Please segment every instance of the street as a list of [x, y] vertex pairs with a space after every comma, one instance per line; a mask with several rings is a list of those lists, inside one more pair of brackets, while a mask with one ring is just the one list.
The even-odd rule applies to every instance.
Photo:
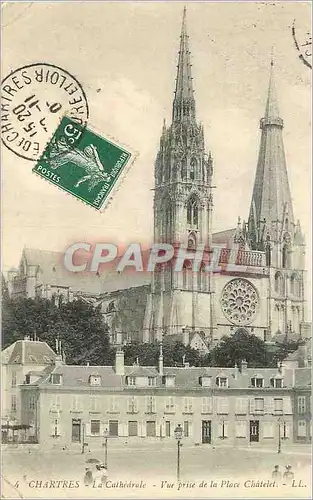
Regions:
[[[150, 443], [143, 446], [135, 445], [109, 443], [108, 454], [108, 482], [105, 494], [99, 477], [88, 487], [84, 487], [84, 476], [88, 458], [94, 458], [104, 461], [103, 449], [95, 450], [82, 454], [80, 449], [72, 450], [53, 450], [40, 453], [30, 448], [23, 450], [10, 450], [3, 452], [2, 474], [18, 491], [25, 498], [69, 497], [74, 498], [129, 497], [191, 497], [195, 496], [216, 497], [241, 497], [244, 489], [246, 497], [310, 498], [310, 451], [308, 446], [301, 450], [283, 450], [279, 455], [275, 449], [235, 449], [228, 447], [197, 446], [184, 444], [181, 449], [180, 472], [180, 483], [177, 482], [177, 446], [175, 441], [164, 443]], [[271, 473], [277, 463], [283, 473], [286, 465], [291, 465], [295, 476], [293, 488], [282, 487], [278, 484], [272, 485]], [[12, 493], [6, 493], [10, 487], [3, 485], [3, 495], [7, 498], [13, 498]], [[95, 479], [95, 467], [90, 466]]]

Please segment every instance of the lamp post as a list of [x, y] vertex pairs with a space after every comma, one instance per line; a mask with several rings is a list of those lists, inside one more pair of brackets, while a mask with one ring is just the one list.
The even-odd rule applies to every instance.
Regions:
[[180, 423], [174, 430], [174, 434], [177, 441], [177, 482], [181, 481], [180, 480], [180, 451], [181, 445], [182, 447], [181, 441], [183, 437], [183, 430]]
[[104, 450], [105, 454], [104, 463], [106, 469], [107, 469], [108, 463], [108, 440], [109, 432], [107, 428], [104, 431]]
[[84, 454], [85, 450], [85, 423], [83, 423], [82, 426], [82, 449], [81, 453]]
[[280, 426], [281, 422], [280, 418], [278, 418], [278, 419], [278, 448], [277, 452], [278, 454], [281, 453], [281, 424]]

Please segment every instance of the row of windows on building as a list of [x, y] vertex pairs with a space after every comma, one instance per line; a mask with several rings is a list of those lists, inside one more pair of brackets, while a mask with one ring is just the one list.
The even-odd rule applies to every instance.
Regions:
[[[255, 398], [251, 400], [247, 398], [236, 398], [235, 403], [235, 414], [245, 414], [249, 413], [268, 414], [292, 414], [291, 401], [289, 397], [284, 398]], [[230, 402], [228, 398], [216, 398], [216, 414], [228, 414], [230, 411]], [[128, 413], [138, 413], [140, 408], [138, 396], [129, 396], [126, 401]], [[306, 396], [298, 396], [296, 410], [299, 415], [309, 413], [310, 411]], [[163, 405], [163, 409], [164, 413], [175, 413], [177, 406], [176, 397], [167, 397]], [[201, 400], [201, 413], [213, 413], [213, 397], [203, 397]], [[145, 396], [145, 409], [146, 413], [156, 413], [156, 398], [152, 396]], [[96, 396], [90, 396], [88, 408], [90, 412], [100, 412], [103, 408], [99, 400]], [[110, 396], [109, 401], [108, 412], [117, 413], [120, 411], [120, 401], [117, 396]], [[193, 398], [185, 397], [183, 400], [182, 413], [193, 413], [194, 409], [194, 403]], [[82, 411], [83, 407], [81, 398], [77, 396], [73, 396], [71, 400], [70, 409], [73, 411]], [[56, 411], [61, 409], [61, 396], [55, 395], [51, 403], [50, 410]], [[32, 395], [29, 399], [28, 406], [30, 410], [35, 410], [36, 406], [36, 396]], [[11, 411], [16, 411], [17, 407], [17, 402], [16, 395], [12, 395], [11, 406]]]
[[[89, 396], [89, 401], [88, 405], [84, 404], [81, 397], [77, 396], [72, 396], [70, 402], [66, 401], [66, 405], [62, 405], [60, 395], [54, 395], [50, 405], [50, 411], [58, 411], [65, 407], [72, 411], [76, 411], [80, 412], [84, 410], [92, 412], [99, 412], [118, 413], [125, 408], [127, 413], [137, 413], [142, 410], [148, 413], [156, 413], [157, 409], [166, 413], [174, 413], [177, 411], [188, 414], [192, 414], [198, 410], [198, 405], [195, 406], [194, 398], [190, 397], [184, 397], [181, 401], [177, 402], [177, 398], [173, 397], [167, 397], [160, 403], [155, 396], [145, 396], [143, 399], [136, 396], [123, 397], [122, 400], [115, 396], [110, 396], [106, 402], [101, 402], [97, 396]], [[235, 398], [234, 409], [229, 398], [215, 397], [213, 405], [213, 397], [202, 397], [200, 407], [203, 414], [208, 413], [227, 414], [233, 412], [238, 415], [242, 414], [272, 414], [276, 415], [293, 413], [290, 397], [280, 398]], [[298, 413], [302, 414], [306, 413], [306, 402], [305, 397], [298, 399]], [[31, 396], [29, 400], [29, 409], [34, 410], [36, 406], [36, 400], [35, 396]], [[16, 396], [12, 396], [12, 410], [16, 408]]]
[[[140, 436], [154, 437], [158, 436], [169, 437], [174, 437], [174, 431], [176, 423], [169, 420], [164, 421], [162, 425], [155, 421], [149, 421], [139, 422], [136, 420], [129, 420], [126, 424], [127, 429], [126, 434], [131, 437]], [[119, 437], [122, 424], [125, 432], [125, 423], [122, 423], [117, 420], [110, 420], [107, 424], [98, 419], [93, 419], [83, 424], [86, 437], [103, 437], [106, 429], [110, 437]], [[226, 420], [221, 420], [215, 424], [216, 437], [221, 438], [229, 438], [231, 435], [237, 438], [247, 438], [249, 435], [249, 421], [245, 420], [238, 420], [234, 422], [230, 422]], [[263, 438], [274, 438], [278, 435], [278, 423], [280, 427], [280, 434], [282, 439], [289, 439], [292, 435], [292, 422], [286, 422], [262, 421], [260, 425], [260, 429]], [[303, 438], [307, 437], [307, 420], [298, 420], [296, 427], [296, 437]], [[61, 420], [53, 418], [51, 421], [51, 436], [56, 437], [61, 436]], [[188, 421], [183, 421], [183, 436], [187, 438], [192, 436], [192, 422]], [[74, 434], [74, 440], [77, 440]]]
[[[216, 387], [221, 388], [229, 388], [229, 379], [225, 376], [219, 376], [215, 377], [209, 376], [201, 376], [198, 380], [198, 385], [205, 387], [213, 387], [212, 378]], [[144, 377], [147, 381], [147, 386], [154, 387], [157, 385], [157, 376], [139, 377], [133, 376], [126, 376], [125, 381], [126, 385], [135, 387], [140, 377], [140, 387], [144, 385], [142, 380]], [[250, 379], [250, 387], [259, 388], [265, 387], [265, 379], [261, 376], [256, 375]], [[276, 388], [281, 388], [284, 386], [283, 379], [279, 374], [270, 378], [269, 383], [269, 387]], [[89, 378], [89, 384], [92, 386], [101, 386], [101, 376], [97, 375], [91, 375]], [[162, 385], [169, 386], [175, 385], [175, 377], [167, 376], [162, 376], [161, 381]], [[52, 384], [57, 385], [62, 385], [62, 374], [52, 374], [50, 379]]]
[[[277, 271], [275, 275], [274, 282], [274, 287], [275, 293], [279, 295], [284, 296], [285, 294], [287, 283], [283, 275], [280, 271]], [[298, 274], [297, 273], [293, 273], [290, 278], [289, 289], [290, 294], [296, 297], [301, 297], [301, 280]]]

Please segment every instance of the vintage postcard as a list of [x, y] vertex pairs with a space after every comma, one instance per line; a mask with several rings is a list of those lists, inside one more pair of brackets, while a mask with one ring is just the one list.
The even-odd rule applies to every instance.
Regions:
[[67, 1], [7, 2], [1, 4], [1, 188], [2, 292], [1, 311], [1, 498], [242, 498], [312, 498], [312, 353], [311, 80], [312, 60], [311, 3], [294, 1], [261, 2], [181, 1]]

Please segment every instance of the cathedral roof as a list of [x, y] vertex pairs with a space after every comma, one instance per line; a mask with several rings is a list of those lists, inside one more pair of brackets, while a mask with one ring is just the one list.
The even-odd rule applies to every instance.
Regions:
[[212, 243], [215, 244], [222, 244], [228, 246], [232, 246], [233, 241], [237, 228], [232, 228], [234, 229], [230, 229], [217, 232], [212, 234]]
[[63, 252], [50, 251], [38, 249], [25, 248], [23, 251], [22, 261], [25, 259], [27, 266], [36, 266], [38, 271], [37, 277], [38, 281], [37, 285], [40, 284], [64, 287], [70, 287], [73, 292], [78, 291], [85, 293], [96, 294], [100, 293], [103, 281], [103, 276], [99, 277], [94, 273], [89, 272], [83, 273], [75, 273], [67, 270], [65, 267], [63, 262], [64, 256]]

